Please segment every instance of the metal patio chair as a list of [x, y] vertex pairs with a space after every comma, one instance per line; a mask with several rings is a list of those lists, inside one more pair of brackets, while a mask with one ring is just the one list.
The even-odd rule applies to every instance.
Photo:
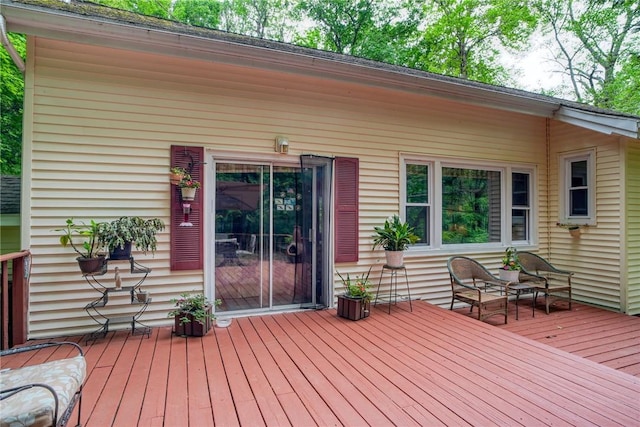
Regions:
[[571, 294], [571, 278], [574, 273], [572, 272], [558, 269], [546, 260], [538, 255], [530, 252], [518, 252], [518, 257], [524, 273], [539, 278], [535, 285], [536, 292], [534, 298], [536, 299], [539, 292], [544, 292], [546, 313], [549, 314], [549, 309], [552, 302], [558, 299], [568, 299], [570, 310], [572, 301]]
[[478, 307], [478, 320], [482, 320], [495, 315], [503, 315], [506, 325], [508, 314], [508, 290], [509, 282], [504, 281], [493, 275], [483, 266], [478, 262], [468, 257], [456, 256], [450, 258], [447, 263], [452, 289], [451, 310], [453, 310], [455, 299], [471, 305], [469, 312], [473, 312], [473, 307]]

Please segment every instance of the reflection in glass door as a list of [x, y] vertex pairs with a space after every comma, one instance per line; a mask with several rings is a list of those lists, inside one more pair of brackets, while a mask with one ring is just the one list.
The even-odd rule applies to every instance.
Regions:
[[311, 208], [318, 205], [313, 184], [304, 185], [300, 167], [263, 164], [249, 164], [218, 162], [215, 166], [215, 242], [213, 251], [215, 260], [215, 297], [223, 301], [218, 311], [257, 310], [318, 305], [318, 293], [316, 289], [317, 242], [322, 241], [317, 235], [325, 228], [312, 225], [317, 215], [312, 213]]

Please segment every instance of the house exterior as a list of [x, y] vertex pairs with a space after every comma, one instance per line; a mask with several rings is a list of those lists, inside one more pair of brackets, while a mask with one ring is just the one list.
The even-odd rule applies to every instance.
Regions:
[[20, 251], [20, 177], [7, 175], [4, 175], [0, 177], [0, 236], [2, 236], [0, 243], [0, 254], [15, 252]]
[[[7, 30], [28, 34], [25, 80], [24, 151], [21, 246], [33, 251], [28, 334], [33, 338], [92, 331], [97, 325], [84, 308], [99, 295], [78, 269], [72, 251], [59, 245], [56, 231], [67, 218], [104, 221], [127, 215], [162, 218], [168, 226], [160, 235], [156, 254], [133, 253], [137, 262], [152, 269], [142, 285], [154, 298], [140, 320], [150, 326], [169, 324], [170, 299], [194, 290], [223, 300], [220, 312], [236, 315], [332, 306], [342, 287], [337, 273], [369, 276], [377, 287], [385, 254], [371, 248], [373, 228], [395, 213], [415, 224], [422, 240], [404, 255], [412, 296], [446, 307], [451, 302], [446, 260], [456, 253], [476, 258], [496, 273], [506, 246], [540, 253], [558, 267], [574, 271], [573, 298], [629, 314], [640, 314], [640, 118], [522, 91], [486, 85], [320, 51], [187, 26], [77, 2], [1, 0]], [[186, 204], [167, 176], [171, 166], [185, 166], [202, 184], [196, 200]], [[129, 304], [115, 302], [104, 310], [108, 317], [130, 313]], [[580, 224], [580, 237], [573, 237], [559, 225]], [[110, 270], [97, 280], [109, 287], [114, 275]]]

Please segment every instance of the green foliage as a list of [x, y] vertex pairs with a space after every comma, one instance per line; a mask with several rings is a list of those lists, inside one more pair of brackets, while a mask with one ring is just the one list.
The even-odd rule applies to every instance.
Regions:
[[[76, 224], [72, 218], [66, 219], [65, 227], [54, 230], [63, 233], [60, 237], [60, 242], [63, 247], [71, 246], [75, 252], [84, 258], [93, 258], [99, 255], [104, 247], [100, 239], [100, 223], [91, 220], [89, 224], [82, 222]], [[81, 242], [77, 242], [78, 238]]]
[[215, 29], [220, 28], [222, 9], [223, 7], [221, 2], [208, 0], [178, 0], [173, 4], [172, 19], [186, 24], [195, 26]]
[[409, 245], [414, 244], [419, 240], [418, 236], [413, 233], [414, 229], [407, 222], [402, 222], [398, 215], [394, 215], [391, 217], [386, 219], [383, 227], [374, 226], [374, 232], [375, 230], [373, 248], [374, 250], [381, 245], [385, 250], [394, 251], [403, 251], [407, 249]]
[[162, 220], [158, 218], [144, 219], [137, 216], [132, 217], [124, 216], [110, 222], [104, 222], [99, 224], [99, 235], [100, 243], [111, 251], [117, 248], [123, 249], [126, 243], [131, 242], [135, 242], [136, 248], [144, 253], [150, 251], [154, 253], [157, 247], [157, 241], [156, 234], [160, 231], [164, 230], [165, 226]]
[[[549, 0], [539, 0], [534, 3], [542, 19], [544, 32], [552, 36], [558, 50], [556, 61], [561, 64], [571, 84], [571, 90], [576, 100], [597, 106], [637, 114], [638, 110], [638, 76], [637, 57], [640, 53], [640, 4], [635, 0], [585, 0], [581, 2]], [[626, 94], [632, 95], [630, 101]]]
[[352, 280], [347, 272], [346, 280], [338, 271], [337, 273], [341, 280], [345, 289], [345, 296], [351, 298], [363, 299], [365, 302], [370, 300], [372, 296], [369, 290], [371, 286], [369, 279], [370, 271], [371, 273], [372, 265], [366, 274], [367, 275], [357, 276]]
[[[9, 54], [4, 48], [0, 48], [0, 91], [0, 175], [21, 175], [22, 124], [24, 89], [24, 79], [22, 74], [13, 62]], [[20, 55], [24, 59], [26, 55], [26, 36], [9, 32], [8, 37]]]
[[[179, 321], [183, 324], [186, 323], [190, 323], [191, 319], [184, 314], [189, 314], [199, 323], [204, 324], [207, 318], [215, 319], [215, 316], [209, 312], [208, 308], [212, 306], [211, 302], [201, 293], [192, 294], [186, 293], [182, 293], [179, 298], [170, 299], [176, 308], [168, 313], [168, 317], [181, 316]], [[221, 300], [217, 298], [214, 302], [215, 307], [221, 305]]]
[[527, 41], [537, 24], [536, 18], [527, 6], [527, 1], [487, 0], [445, 0], [425, 3], [426, 27], [417, 42], [407, 66], [442, 74], [471, 79], [492, 84], [503, 84], [510, 83], [507, 70], [499, 63], [500, 49], [521, 49], [527, 47]]

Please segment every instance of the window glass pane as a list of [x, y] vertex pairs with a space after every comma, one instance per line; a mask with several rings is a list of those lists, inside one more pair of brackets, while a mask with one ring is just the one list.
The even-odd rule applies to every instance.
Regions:
[[429, 206], [408, 206], [406, 209], [406, 220], [408, 224], [414, 228], [414, 233], [419, 236], [420, 240], [417, 243], [417, 245], [430, 245], [429, 227], [430, 215], [430, 210]]
[[499, 171], [492, 171], [442, 167], [442, 244], [501, 242], [501, 180]]
[[529, 206], [529, 174], [521, 173], [512, 173], [512, 206]]
[[529, 211], [522, 209], [512, 209], [512, 241], [529, 241]]
[[406, 185], [407, 203], [429, 203], [428, 192], [428, 165], [408, 164], [406, 166]]
[[579, 187], [583, 187], [588, 185], [587, 178], [587, 160], [577, 161], [571, 162], [571, 188]]
[[570, 216], [588, 216], [588, 189], [578, 189], [576, 190], [570, 190]]

